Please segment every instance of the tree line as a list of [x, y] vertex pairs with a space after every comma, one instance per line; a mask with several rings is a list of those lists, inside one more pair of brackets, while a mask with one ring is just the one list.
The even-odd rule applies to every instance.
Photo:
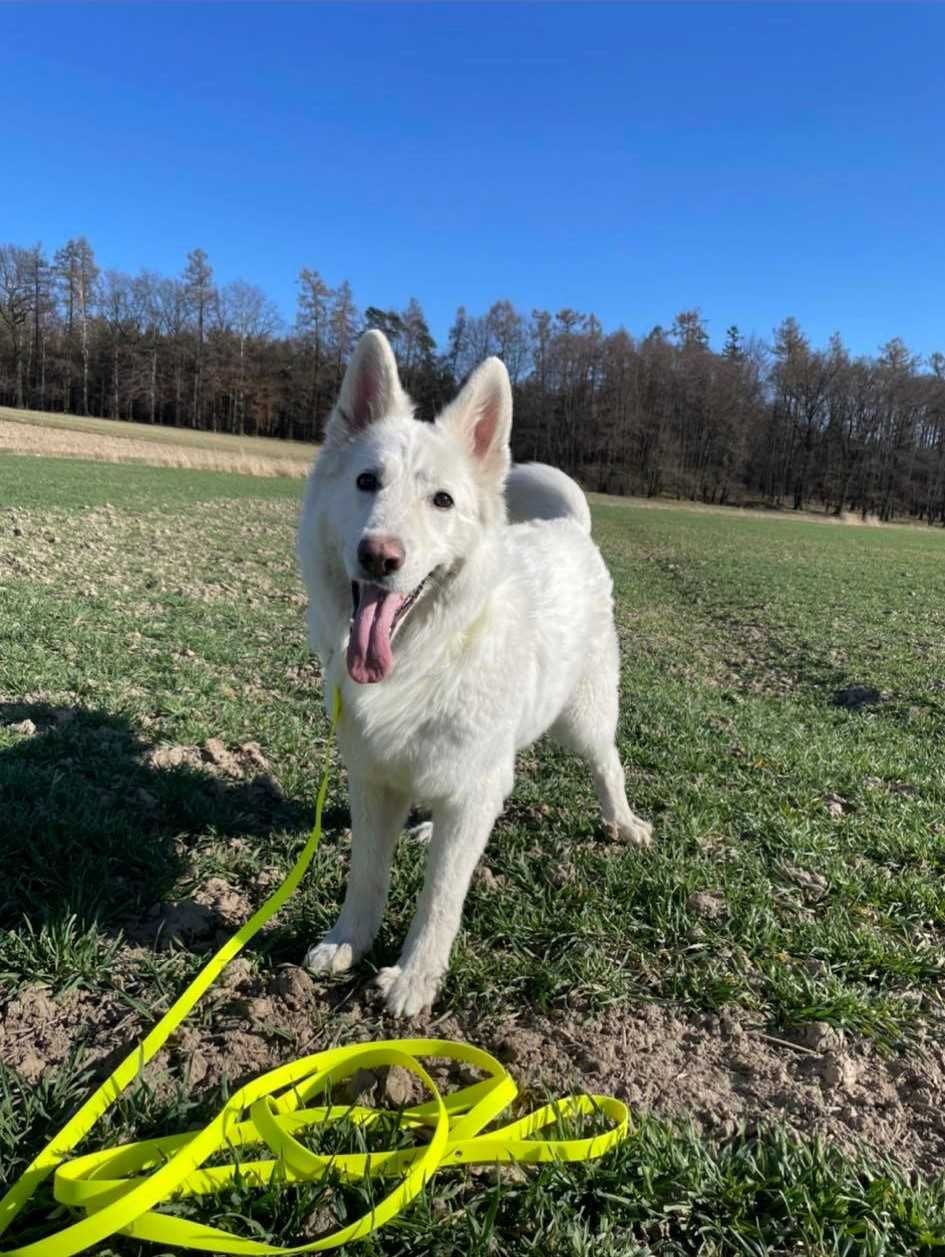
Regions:
[[852, 356], [838, 333], [816, 348], [793, 318], [783, 319], [768, 344], [729, 326], [722, 349], [714, 350], [699, 310], [680, 311], [671, 324], [636, 337], [622, 328], [607, 333], [596, 316], [569, 309], [523, 313], [504, 299], [477, 316], [460, 306], [444, 346], [438, 347], [416, 298], [402, 310], [359, 309], [347, 280], [332, 288], [315, 268], [299, 271], [295, 322], [287, 327], [261, 288], [241, 280], [218, 286], [206, 252], [194, 249], [177, 277], [100, 269], [90, 242], [77, 236], [50, 256], [41, 246], [0, 245], [0, 403], [13, 406], [225, 432], [318, 441], [357, 336], [368, 327], [379, 327], [389, 337], [421, 417], [431, 417], [483, 357], [497, 353], [509, 369], [515, 396], [514, 455], [558, 464], [594, 491], [669, 496], [703, 501], [856, 512], [886, 520], [906, 516], [945, 526], [945, 353], [922, 360], [895, 337], [872, 356]]

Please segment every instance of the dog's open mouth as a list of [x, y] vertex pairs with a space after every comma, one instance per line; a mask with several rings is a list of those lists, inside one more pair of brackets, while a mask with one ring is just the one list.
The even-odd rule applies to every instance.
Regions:
[[415, 603], [426, 584], [425, 579], [408, 595], [392, 592], [370, 582], [352, 582], [353, 609], [347, 654], [348, 671], [353, 680], [360, 684], [369, 684], [383, 680], [393, 668], [392, 641], [398, 628]]

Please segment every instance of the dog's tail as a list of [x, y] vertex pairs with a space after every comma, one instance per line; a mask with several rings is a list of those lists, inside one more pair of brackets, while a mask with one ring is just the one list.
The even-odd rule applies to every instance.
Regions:
[[520, 523], [532, 520], [571, 518], [590, 535], [591, 529], [591, 514], [586, 497], [576, 482], [557, 468], [540, 463], [514, 464], [507, 477], [505, 488], [508, 516], [510, 523]]

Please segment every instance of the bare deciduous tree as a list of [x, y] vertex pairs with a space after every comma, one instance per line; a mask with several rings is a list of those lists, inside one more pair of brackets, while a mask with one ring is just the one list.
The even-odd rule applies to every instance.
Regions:
[[89, 241], [77, 236], [57, 251], [50, 265], [42, 247], [0, 246], [0, 401], [150, 422], [318, 439], [359, 331], [377, 326], [389, 337], [421, 416], [429, 417], [483, 357], [496, 353], [507, 363], [515, 394], [514, 456], [557, 463], [597, 490], [800, 508], [918, 518], [945, 525], [945, 354], [934, 354], [925, 365], [896, 337], [871, 357], [852, 357], [838, 334], [816, 349], [792, 317], [779, 323], [768, 346], [730, 326], [718, 353], [699, 309], [682, 309], [669, 326], [635, 337], [622, 328], [607, 334], [595, 316], [572, 310], [519, 312], [509, 300], [498, 300], [480, 315], [460, 305], [441, 355], [416, 297], [399, 310], [368, 305], [362, 319], [347, 280], [333, 288], [312, 268], [301, 269], [296, 324], [281, 335], [276, 311], [260, 288], [238, 279], [217, 290], [206, 253], [190, 252], [180, 278], [99, 270]]

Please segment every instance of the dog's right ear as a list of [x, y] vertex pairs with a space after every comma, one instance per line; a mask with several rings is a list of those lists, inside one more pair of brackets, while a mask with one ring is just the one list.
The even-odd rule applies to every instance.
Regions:
[[373, 422], [395, 411], [410, 410], [410, 403], [401, 386], [396, 361], [388, 341], [381, 331], [373, 329], [364, 333], [359, 340], [345, 373], [339, 397], [330, 417], [325, 434], [326, 443], [340, 443], [361, 431]]

